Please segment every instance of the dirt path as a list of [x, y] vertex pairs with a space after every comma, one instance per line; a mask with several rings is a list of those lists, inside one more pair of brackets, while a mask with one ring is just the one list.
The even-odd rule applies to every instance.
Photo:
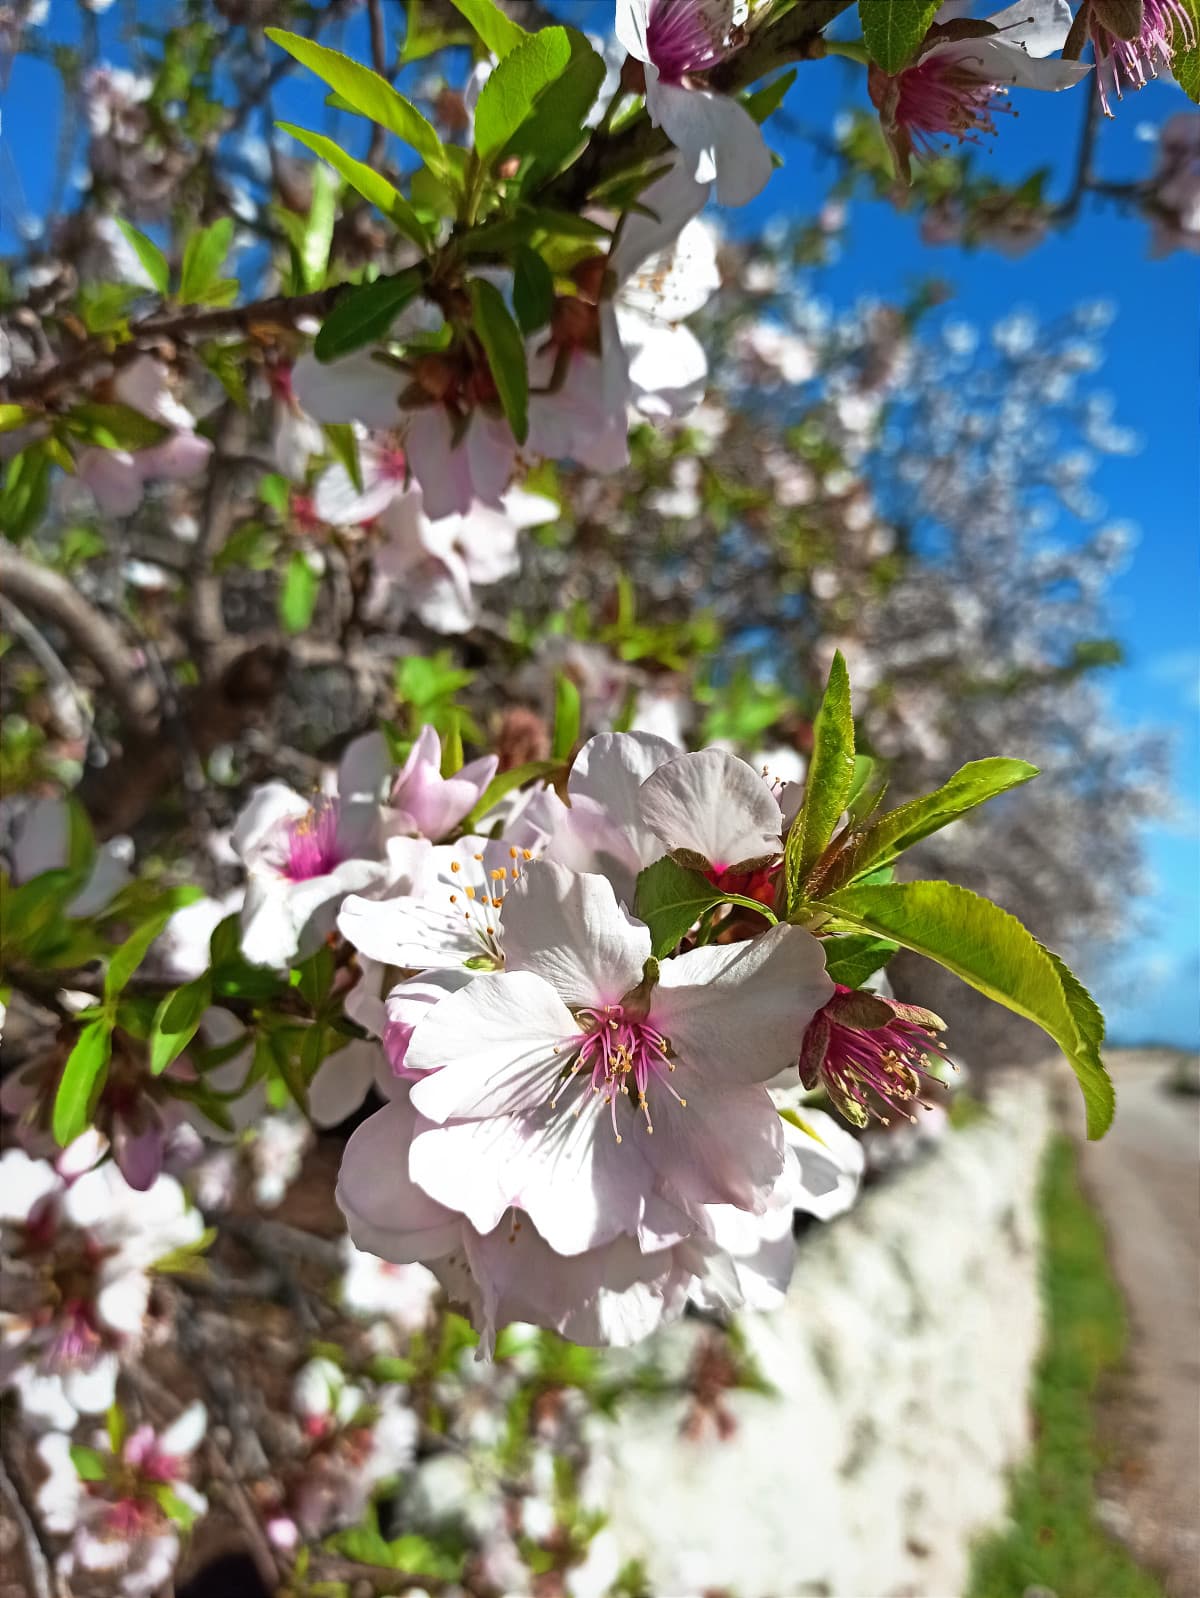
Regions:
[[1170, 1057], [1155, 1051], [1115, 1050], [1107, 1058], [1119, 1093], [1115, 1127], [1101, 1143], [1083, 1146], [1082, 1176], [1110, 1234], [1113, 1267], [1129, 1302], [1131, 1321], [1130, 1372], [1103, 1421], [1107, 1439], [1115, 1445], [1115, 1470], [1104, 1487], [1112, 1524], [1140, 1560], [1161, 1573], [1171, 1598], [1200, 1598], [1200, 1097], [1167, 1091]]

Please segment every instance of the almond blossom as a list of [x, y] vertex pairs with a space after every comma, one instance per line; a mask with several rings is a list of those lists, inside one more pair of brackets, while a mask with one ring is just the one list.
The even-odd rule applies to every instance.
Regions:
[[936, 1035], [946, 1024], [932, 1011], [838, 985], [835, 994], [817, 1014], [805, 1032], [800, 1057], [800, 1079], [807, 1088], [823, 1086], [840, 1114], [857, 1126], [864, 1127], [873, 1116], [887, 1125], [893, 1115], [915, 1120], [909, 1107], [919, 1096], [923, 1085], [938, 1081], [929, 1068], [945, 1049]]
[[188, 1482], [191, 1458], [203, 1437], [206, 1425], [205, 1407], [197, 1402], [160, 1433], [147, 1425], [138, 1426], [113, 1452], [102, 1434], [97, 1439], [87, 1480], [80, 1479], [69, 1437], [57, 1432], [46, 1435], [38, 1445], [38, 1456], [49, 1473], [37, 1491], [37, 1504], [48, 1530], [72, 1537], [70, 1546], [56, 1561], [57, 1572], [66, 1581], [101, 1575], [120, 1578], [120, 1591], [135, 1598], [160, 1592], [169, 1581], [180, 1554], [179, 1524], [187, 1525], [207, 1511], [207, 1499]]
[[383, 741], [373, 736], [350, 744], [339, 767], [337, 792], [305, 798], [278, 781], [258, 788], [238, 817], [231, 836], [234, 849], [246, 868], [247, 880], [242, 915], [242, 949], [248, 961], [281, 967], [297, 955], [311, 955], [334, 925], [339, 906], [347, 894], [384, 883], [393, 869], [388, 860], [383, 810], [378, 796], [386, 773]]
[[575, 758], [567, 783], [569, 808], [548, 845], [545, 858], [576, 871], [601, 873], [610, 879], [620, 899], [631, 904], [638, 872], [667, 853], [667, 846], [646, 821], [642, 808], [641, 791], [643, 783], [661, 766], [681, 754], [678, 747], [652, 733], [602, 733], [585, 742]]
[[901, 173], [907, 175], [912, 153], [933, 153], [936, 135], [950, 135], [961, 141], [996, 134], [993, 116], [1012, 86], [1054, 92], [1073, 86], [1092, 70], [1086, 63], [1058, 58], [1073, 21], [1068, 0], [1020, 0], [988, 18], [984, 24], [959, 25], [968, 18], [972, 0], [946, 0], [940, 9], [915, 61], [891, 77], [872, 64], [868, 78], [869, 91]]
[[366, 607], [368, 614], [381, 615], [398, 596], [400, 614], [411, 612], [434, 631], [450, 634], [466, 632], [477, 623], [477, 608], [473, 587], [501, 582], [519, 571], [518, 540], [522, 530], [557, 520], [560, 507], [552, 500], [516, 487], [508, 490], [497, 507], [476, 503], [464, 514], [456, 513], [433, 520], [425, 514], [422, 491], [415, 486], [391, 501], [379, 518], [379, 540], [372, 548], [372, 583]]
[[736, 47], [733, 36], [739, 7], [734, 0], [617, 0], [615, 29], [620, 42], [634, 59], [644, 64], [646, 109], [653, 125], [662, 128], [683, 157], [689, 176], [701, 184], [715, 183], [718, 203], [735, 207], [748, 203], [763, 189], [772, 172], [771, 157], [757, 123], [737, 100], [703, 86], [703, 75], [721, 63]]
[[173, 1178], [162, 1175], [144, 1192], [134, 1192], [111, 1162], [68, 1180], [47, 1161], [31, 1159], [22, 1149], [10, 1149], [0, 1160], [0, 1254], [3, 1258], [3, 1302], [0, 1311], [0, 1384], [17, 1390], [25, 1414], [36, 1423], [70, 1429], [80, 1413], [102, 1413], [112, 1404], [120, 1360], [137, 1350], [150, 1295], [149, 1271], [156, 1261], [177, 1250], [197, 1247], [203, 1235], [203, 1222]]
[[213, 444], [195, 432], [195, 418], [174, 396], [171, 390], [166, 369], [150, 356], [140, 356], [118, 372], [113, 381], [114, 399], [150, 418], [171, 432], [162, 442], [137, 450], [88, 447], [80, 451], [76, 462], [79, 478], [90, 489], [103, 513], [120, 516], [130, 515], [140, 505], [147, 482], [156, 479], [176, 480], [192, 477], [207, 467]]
[[1197, 43], [1195, 17], [1184, 0], [1140, 0], [1140, 29], [1132, 39], [1116, 34], [1106, 25], [1108, 10], [1104, 5], [1093, 5], [1089, 25], [1096, 65], [1101, 105], [1106, 116], [1113, 116], [1110, 95], [1123, 99], [1123, 85], [1138, 91], [1158, 76], [1160, 68], [1170, 73], [1176, 48], [1193, 49]]
[[505, 970], [481, 975], [434, 1006], [414, 1031], [405, 1060], [410, 1070], [429, 1073], [412, 1088], [412, 1103], [430, 1127], [418, 1130], [410, 1154], [410, 1176], [434, 1199], [461, 1212], [482, 1234], [492, 1232], [508, 1207], [520, 1206], [552, 1249], [570, 1256], [626, 1236], [653, 1250], [696, 1230], [688, 1205], [726, 1202], [759, 1213], [783, 1165], [783, 1139], [763, 1083], [795, 1053], [797, 1017], [805, 1027], [830, 990], [819, 944], [800, 928], [776, 926], [749, 943], [695, 949], [659, 964], [650, 961], [650, 931], [622, 910], [607, 880], [538, 862], [508, 892], [503, 909]]

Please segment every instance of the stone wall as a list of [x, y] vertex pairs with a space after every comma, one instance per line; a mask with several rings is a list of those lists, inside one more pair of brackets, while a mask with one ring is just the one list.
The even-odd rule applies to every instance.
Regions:
[[[748, 1347], [776, 1395], [735, 1390], [726, 1402], [737, 1429], [724, 1441], [712, 1426], [698, 1439], [683, 1436], [684, 1402], [628, 1401], [601, 1437], [608, 1462], [605, 1504], [624, 1559], [641, 1559], [655, 1598], [679, 1598], [716, 1589], [744, 1598], [960, 1598], [974, 1540], [1004, 1518], [1007, 1470], [1023, 1457], [1029, 1442], [1027, 1393], [1040, 1331], [1035, 1201], [1040, 1160], [1050, 1124], [1047, 1076], [1030, 1072], [994, 1081], [989, 1116], [947, 1137], [936, 1150], [864, 1194], [854, 1211], [827, 1227], [810, 1229], [801, 1240], [790, 1299], [777, 1313], [743, 1320]], [[685, 1367], [704, 1329], [690, 1321], [670, 1331], [670, 1361]]]

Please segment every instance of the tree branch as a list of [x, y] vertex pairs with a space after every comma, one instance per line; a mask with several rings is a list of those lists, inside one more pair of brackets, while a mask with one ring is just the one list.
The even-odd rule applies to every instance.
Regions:
[[156, 696], [150, 683], [140, 677], [119, 633], [62, 575], [29, 560], [8, 543], [0, 539], [0, 587], [14, 603], [57, 626], [96, 669], [125, 728], [148, 737], [157, 729], [159, 716]]

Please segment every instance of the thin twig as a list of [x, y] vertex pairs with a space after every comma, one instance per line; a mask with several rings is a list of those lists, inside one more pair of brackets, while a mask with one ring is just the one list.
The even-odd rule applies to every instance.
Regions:
[[8, 543], [0, 539], [0, 587], [13, 602], [59, 627], [96, 669], [126, 729], [149, 736], [158, 727], [157, 700], [151, 685], [137, 673], [129, 652], [115, 628], [60, 574], [28, 559]]
[[[55, 1575], [53, 1557], [48, 1548], [33, 1505], [28, 1500], [20, 1474], [11, 1466], [6, 1445], [0, 1445], [0, 1488], [20, 1534], [25, 1564], [30, 1583], [31, 1598], [55, 1598], [66, 1593], [66, 1588]], [[8, 1427], [0, 1428], [6, 1434]]]

